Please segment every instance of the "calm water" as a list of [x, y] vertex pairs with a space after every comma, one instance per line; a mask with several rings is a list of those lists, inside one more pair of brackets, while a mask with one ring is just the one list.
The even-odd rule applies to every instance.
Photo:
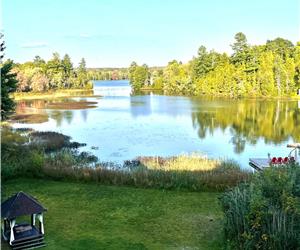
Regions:
[[[101, 161], [112, 161], [121, 162], [126, 159], [132, 159], [138, 156], [170, 156], [186, 153], [199, 152], [213, 158], [226, 158], [235, 159], [244, 167], [248, 167], [248, 157], [266, 157], [268, 152], [276, 156], [284, 156], [290, 151], [285, 147], [288, 142], [300, 141], [300, 101], [215, 100], [150, 94], [134, 96], [130, 96], [131, 90], [127, 81], [95, 81], [94, 88], [94, 95], [100, 95], [104, 97], [97, 96], [62, 99], [47, 101], [42, 100], [20, 101], [17, 108], [18, 114], [32, 114], [31, 118], [25, 123], [15, 122], [14, 127], [27, 127], [42, 131], [55, 131], [71, 136], [75, 141], [88, 143], [82, 150], [89, 151], [98, 156]], [[79, 106], [72, 106], [80, 101], [84, 104], [87, 100], [87, 105]], [[69, 104], [61, 107], [54, 105], [58, 103]], [[39, 119], [33, 119], [38, 115], [43, 117]]]

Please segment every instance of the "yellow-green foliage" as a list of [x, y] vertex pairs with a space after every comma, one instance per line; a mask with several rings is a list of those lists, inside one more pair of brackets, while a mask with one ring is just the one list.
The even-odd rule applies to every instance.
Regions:
[[85, 61], [84, 59], [81, 60], [78, 67], [74, 69], [70, 58], [67, 54], [61, 59], [58, 53], [53, 53], [53, 58], [46, 62], [38, 56], [31, 62], [27, 62], [23, 64], [16, 65], [14, 69], [17, 75], [18, 85], [17, 91], [20, 92], [43, 92], [55, 89], [67, 89], [74, 88], [87, 89], [91, 89], [93, 85], [89, 79], [87, 73]]
[[[159, 157], [142, 157], [138, 158], [141, 163], [151, 169], [169, 171], [206, 171], [213, 170], [219, 167], [222, 162], [221, 160], [217, 160], [209, 159], [207, 157], [196, 154], [189, 155], [180, 155], [176, 157], [165, 158]], [[234, 163], [231, 164], [234, 166]]]
[[288, 40], [279, 38], [269, 41], [264, 45], [248, 45], [246, 36], [240, 32], [235, 35], [235, 41], [232, 46], [233, 50], [233, 54], [229, 56], [225, 53], [222, 54], [212, 50], [208, 52], [204, 46], [199, 46], [198, 55], [189, 62], [185, 64], [176, 61], [172, 61], [164, 68], [162, 76], [163, 89], [166, 94], [187, 95], [218, 95], [234, 97], [252, 96], [257, 97], [264, 96], [268, 97], [273, 96], [296, 96], [297, 92], [300, 87], [300, 44], [295, 45]]

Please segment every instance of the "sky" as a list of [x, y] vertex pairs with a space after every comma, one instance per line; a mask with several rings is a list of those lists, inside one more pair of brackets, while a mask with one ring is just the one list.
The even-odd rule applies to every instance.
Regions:
[[231, 44], [236, 33], [241, 32], [245, 33], [250, 44], [262, 44], [269, 40], [281, 37], [288, 39], [295, 43], [300, 40], [300, 0], [0, 0], [1, 12], [1, 19], [0, 28], [5, 36], [6, 48], [6, 57], [20, 63], [31, 60], [37, 55], [49, 61], [53, 52], [57, 52], [62, 56], [67, 53], [76, 65], [83, 56], [86, 60], [88, 67], [128, 67], [133, 60], [140, 64], [146, 63], [150, 66], [162, 66], [174, 59], [184, 62], [188, 61], [195, 56], [200, 45], [221, 52], [231, 53]]

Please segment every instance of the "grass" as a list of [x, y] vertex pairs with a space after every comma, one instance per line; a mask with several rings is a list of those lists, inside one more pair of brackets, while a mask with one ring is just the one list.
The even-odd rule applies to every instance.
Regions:
[[95, 97], [95, 96], [92, 89], [66, 89], [64, 90], [55, 90], [44, 92], [15, 92], [13, 95], [14, 100], [18, 101], [19, 100], [23, 100], [42, 99], [50, 99], [62, 97]]
[[[222, 214], [218, 199], [219, 193], [170, 191], [99, 185], [90, 183], [88, 184], [40, 180], [36, 179], [15, 179], [2, 184], [2, 200], [20, 190], [35, 196], [48, 210], [45, 215], [45, 229], [47, 245], [46, 249], [157, 249], [222, 249]], [[6, 246], [2, 245], [2, 249], [8, 249]]]
[[149, 157], [142, 157], [132, 161], [127, 161], [121, 166], [111, 163], [97, 163], [95, 167], [77, 166], [72, 159], [72, 152], [63, 151], [47, 156], [42, 170], [45, 176], [57, 180], [73, 180], [87, 182], [95, 182], [107, 185], [115, 185], [148, 188], [171, 189], [195, 191], [223, 191], [230, 187], [236, 186], [238, 183], [243, 182], [251, 178], [251, 173], [241, 170], [237, 164], [233, 162], [226, 162], [208, 159], [206, 157], [195, 155], [188, 155], [169, 158]]

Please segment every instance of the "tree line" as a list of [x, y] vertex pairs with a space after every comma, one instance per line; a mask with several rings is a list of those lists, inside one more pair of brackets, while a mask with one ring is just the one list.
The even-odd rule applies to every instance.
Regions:
[[269, 40], [263, 45], [250, 45], [247, 41], [247, 37], [240, 32], [235, 35], [233, 44], [231, 45], [233, 52], [230, 56], [225, 53], [219, 53], [213, 50], [208, 51], [205, 46], [200, 46], [197, 56], [191, 59], [188, 63], [184, 64], [175, 60], [171, 61], [163, 70], [159, 71], [150, 72], [147, 65], [138, 66], [134, 61], [129, 68], [129, 78], [134, 91], [147, 87], [161, 88], [167, 94], [194, 95], [221, 95], [234, 97], [243, 96], [287, 96], [296, 95], [300, 85], [300, 41], [295, 46], [291, 41], [281, 38], [277, 38], [273, 40]]
[[126, 68], [96, 68], [92, 69], [88, 69], [88, 78], [92, 80], [123, 80], [128, 79], [128, 69]]
[[92, 84], [89, 79], [87, 72], [86, 63], [84, 58], [82, 58], [77, 68], [74, 67], [70, 57], [67, 53], [62, 59], [58, 53], [53, 53], [52, 58], [48, 61], [43, 60], [40, 56], [36, 56], [33, 61], [31, 61], [21, 64], [14, 64], [13, 68], [13, 72], [16, 74], [16, 78], [18, 82], [17, 87], [17, 92], [30, 92], [28, 91], [41, 92], [56, 89], [84, 88], [92, 88]]

